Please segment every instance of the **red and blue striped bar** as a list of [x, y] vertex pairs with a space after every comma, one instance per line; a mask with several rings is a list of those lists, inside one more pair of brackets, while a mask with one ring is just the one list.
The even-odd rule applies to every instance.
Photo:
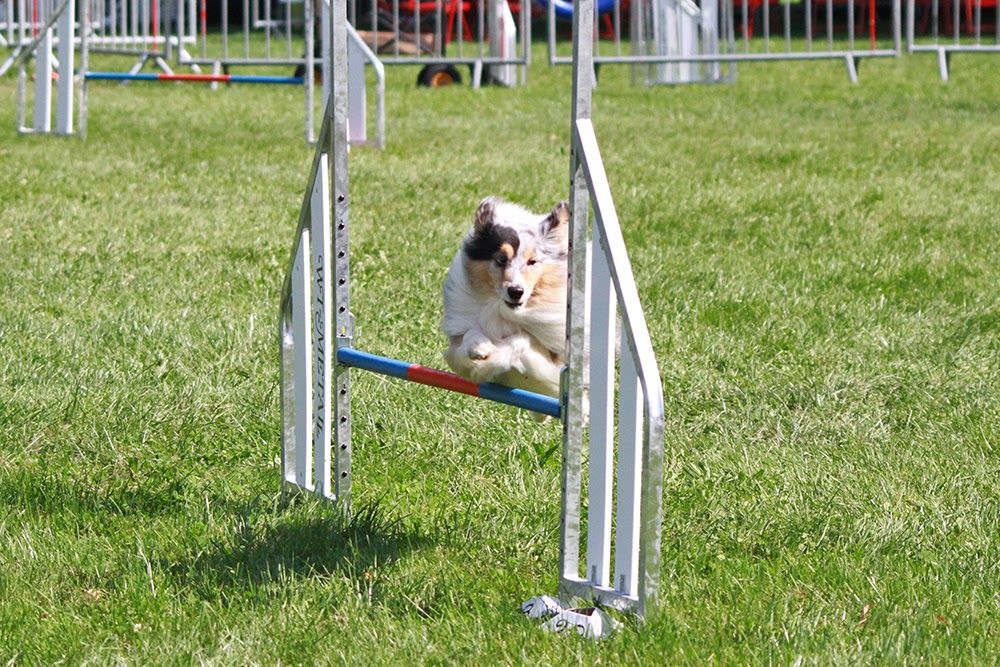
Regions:
[[380, 356], [347, 347], [337, 349], [337, 359], [340, 364], [350, 367], [360, 368], [384, 375], [460, 393], [529, 410], [558, 418], [562, 416], [559, 399], [532, 392], [491, 383], [478, 384], [454, 374], [448, 372], [427, 368], [420, 365]]
[[178, 82], [225, 83], [272, 84], [303, 85], [304, 77], [284, 76], [215, 74], [181, 73], [176, 74], [154, 73], [104, 72], [88, 71], [85, 75], [86, 80], [139, 81], [165, 82], [169, 81]]

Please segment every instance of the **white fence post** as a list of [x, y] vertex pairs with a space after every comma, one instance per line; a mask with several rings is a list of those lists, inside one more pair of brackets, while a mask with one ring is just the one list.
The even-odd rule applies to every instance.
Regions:
[[36, 69], [34, 114], [33, 131], [37, 133], [47, 133], [51, 131], [51, 101], [53, 68], [52, 62], [53, 30], [50, 26], [44, 32], [36, 54]]
[[328, 251], [332, 244], [330, 219], [329, 166], [328, 156], [324, 154], [320, 158], [318, 174], [314, 182], [310, 205], [311, 229], [312, 327], [313, 385], [313, 459], [315, 492], [322, 497], [333, 498], [333, 491], [330, 486], [331, 406], [332, 399], [331, 386], [335, 353], [332, 341], [334, 332], [331, 319], [332, 289], [331, 260]]
[[311, 239], [309, 229], [302, 229], [291, 271], [292, 334], [295, 342], [294, 355], [295, 441], [294, 476], [295, 484], [310, 491], [315, 487], [312, 474], [313, 414], [312, 376], [313, 370], [312, 358], [311, 293], [311, 282], [308, 275]]
[[[58, 20], [58, 32], [59, 42], [58, 49], [59, 71], [56, 114], [56, 133], [63, 135], [69, 135], [73, 133], [75, 59], [75, 30], [76, 21], [75, 0], [69, 0]], [[83, 3], [90, 0], [82, 0]]]

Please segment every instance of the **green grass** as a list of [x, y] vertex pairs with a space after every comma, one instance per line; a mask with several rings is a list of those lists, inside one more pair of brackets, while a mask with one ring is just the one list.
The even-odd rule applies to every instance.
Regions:
[[[863, 62], [860, 86], [848, 85], [842, 63], [741, 65], [736, 84], [652, 89], [629, 85], [627, 69], [604, 68], [594, 117], [666, 388], [667, 454], [661, 607], [648, 624], [600, 644], [544, 634], [516, 611], [521, 600], [556, 588], [560, 428], [505, 409], [361, 373], [355, 375], [355, 518], [349, 521], [318, 502], [281, 499], [276, 308], [312, 151], [302, 143], [302, 93], [285, 88], [91, 85], [88, 141], [15, 136], [13, 78], [0, 81], [0, 662], [16, 664], [476, 663], [809, 664], [995, 664], [1000, 623], [1000, 247], [1000, 78], [991, 57], [954, 56], [952, 82], [940, 85], [931, 56]], [[527, 89], [417, 90], [414, 70], [389, 70], [387, 151], [352, 150], [352, 302], [362, 349], [441, 367], [440, 283], [479, 198], [494, 193], [542, 210], [568, 194], [569, 69], [548, 69], [539, 51]]]

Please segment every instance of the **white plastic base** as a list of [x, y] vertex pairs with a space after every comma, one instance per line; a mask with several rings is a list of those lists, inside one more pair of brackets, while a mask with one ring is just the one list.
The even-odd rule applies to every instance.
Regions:
[[521, 610], [530, 619], [548, 619], [541, 627], [547, 631], [561, 633], [575, 633], [596, 640], [608, 637], [619, 628], [622, 624], [597, 607], [581, 608], [564, 608], [560, 602], [551, 596], [543, 595], [529, 600], [522, 604]]

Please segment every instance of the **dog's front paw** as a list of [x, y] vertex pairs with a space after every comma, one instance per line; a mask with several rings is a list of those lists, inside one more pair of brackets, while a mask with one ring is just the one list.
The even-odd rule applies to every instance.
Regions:
[[491, 365], [488, 361], [483, 360], [472, 364], [471, 368], [468, 373], [468, 379], [478, 384], [489, 382], [493, 382], [498, 377], [499, 373], [495, 366]]
[[526, 356], [531, 352], [531, 341], [529, 337], [523, 333], [519, 333], [508, 337], [503, 340], [502, 347], [506, 353], [505, 358], [508, 362], [510, 369], [519, 374], [523, 374], [527, 373]]
[[547, 414], [535, 412], [529, 412], [532, 419], [536, 422], [540, 424], [548, 422], [551, 417]]
[[468, 353], [469, 360], [480, 361], [488, 359], [497, 347], [489, 340], [481, 340], [469, 348]]

